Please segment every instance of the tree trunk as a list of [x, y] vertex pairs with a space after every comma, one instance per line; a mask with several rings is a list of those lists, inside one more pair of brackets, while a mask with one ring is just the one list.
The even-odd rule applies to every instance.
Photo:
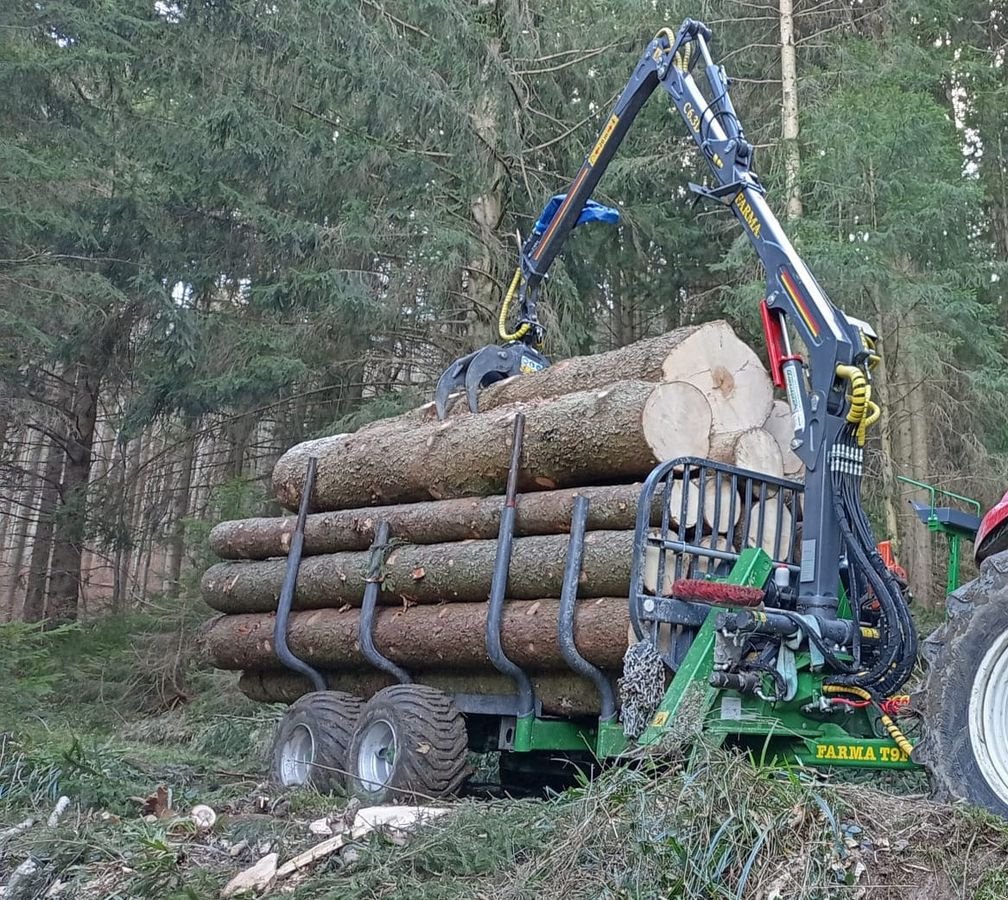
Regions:
[[[572, 674], [531, 674], [537, 699], [541, 701], [544, 713], [557, 716], [592, 716], [599, 714], [599, 699], [592, 683]], [[244, 671], [239, 680], [239, 689], [253, 701], [268, 703], [291, 703], [314, 688], [308, 680], [292, 673], [280, 671]], [[498, 674], [456, 672], [447, 673], [429, 672], [422, 675], [418, 682], [452, 694], [515, 695], [513, 680]], [[383, 688], [395, 683], [390, 677], [378, 672], [349, 674], [326, 673], [329, 689], [344, 691], [366, 700]]]
[[166, 585], [167, 594], [170, 599], [177, 598], [180, 590], [180, 579], [184, 557], [185, 519], [188, 512], [195, 456], [196, 437], [193, 432], [196, 423], [187, 417], [184, 423], [185, 436], [180, 464], [179, 482], [174, 485], [171, 515], [172, 529], [167, 548]]
[[[485, 632], [488, 608], [487, 603], [456, 603], [379, 609], [373, 632], [378, 651], [410, 671], [467, 669], [493, 670], [487, 653]], [[323, 609], [291, 613], [288, 640], [292, 652], [313, 666], [333, 670], [356, 670], [369, 667], [358, 645], [359, 609]], [[566, 667], [558, 642], [559, 601], [554, 599], [506, 602], [501, 633], [505, 655], [525, 669], [547, 670]], [[211, 664], [224, 669], [266, 669], [280, 666], [272, 644], [276, 617], [271, 614], [224, 615], [212, 621], [202, 636]], [[584, 658], [601, 668], [617, 669], [627, 648], [628, 604], [625, 597], [577, 601], [574, 639]]]
[[[658, 381], [662, 379], [662, 367], [665, 360], [685, 340], [700, 330], [710, 338], [718, 332], [733, 334], [729, 325], [721, 320], [699, 326], [687, 326], [604, 353], [569, 358], [555, 362], [548, 368], [533, 375], [520, 375], [492, 385], [481, 391], [479, 399], [480, 411], [485, 412], [510, 404], [553, 398], [572, 393], [600, 388], [620, 380]], [[429, 403], [392, 419], [379, 421], [360, 429], [366, 431], [407, 422], [435, 420], [434, 404]], [[449, 410], [449, 417], [469, 415], [463, 395], [458, 394]]]
[[901, 554], [899, 523], [895, 501], [899, 493], [894, 467], [895, 449], [893, 419], [895, 406], [890, 404], [892, 394], [889, 383], [889, 363], [884, 350], [873, 373], [874, 389], [877, 393], [876, 398], [883, 406], [883, 412], [879, 421], [881, 482], [884, 531], [882, 538], [893, 540], [897, 555]]
[[15, 492], [10, 501], [10, 515], [7, 523], [14, 540], [8, 558], [9, 585], [5, 587], [8, 598], [6, 613], [11, 621], [17, 619], [21, 581], [21, 570], [27, 549], [32, 540], [32, 530], [35, 523], [33, 504], [36, 488], [33, 482], [38, 469], [44, 444], [41, 440], [30, 442], [15, 459], [22, 459], [25, 472], [14, 482], [20, 486], [20, 490]]
[[46, 613], [47, 620], [54, 625], [76, 620], [81, 586], [81, 565], [87, 508], [87, 498], [100, 383], [98, 373], [81, 362], [76, 369], [71, 412], [67, 434], [66, 461], [60, 489], [62, 506], [54, 531], [49, 594]]
[[[382, 520], [388, 522], [393, 539], [412, 544], [446, 543], [477, 539], [492, 539], [497, 536], [504, 497], [498, 495], [484, 498], [466, 498], [377, 508], [367, 508], [311, 514], [306, 521], [304, 555], [312, 555], [352, 550], [365, 550], [372, 544], [377, 523]], [[519, 495], [516, 508], [515, 536], [562, 534], [569, 531], [575, 497], [582, 496], [589, 498], [588, 531], [634, 529], [641, 484], [575, 488]], [[296, 518], [292, 516], [280, 518], [255, 518], [220, 523], [210, 533], [210, 546], [216, 554], [224, 559], [262, 559], [285, 556], [289, 550]]]
[[[488, 597], [498, 542], [486, 540], [434, 545], [404, 545], [393, 549], [382, 566], [382, 603], [482, 602]], [[222, 613], [275, 611], [285, 568], [285, 559], [266, 561], [216, 564], [206, 571], [202, 581], [203, 600]], [[360, 606], [370, 554], [366, 552], [346, 552], [305, 558], [300, 566], [295, 595], [295, 609]], [[565, 535], [518, 538], [514, 542], [507, 596], [517, 599], [535, 599], [545, 596], [560, 596], [568, 539]], [[579, 589], [582, 597], [618, 596], [627, 594], [633, 545], [633, 531], [595, 531], [587, 533]]]
[[[930, 440], [929, 427], [930, 415], [926, 408], [924, 376], [918, 361], [910, 354], [904, 354], [908, 382], [907, 403], [909, 418], [910, 444], [910, 469], [913, 478], [928, 483], [933, 477], [930, 468]], [[912, 537], [909, 545], [912, 551], [905, 563], [914, 595], [929, 609], [937, 609], [943, 599], [943, 592], [936, 582], [934, 570], [933, 538], [931, 532], [916, 520], [916, 516], [908, 516]]]
[[798, 141], [799, 129], [798, 88], [792, 0], [779, 0], [781, 47], [782, 113], [782, 132], [785, 167], [786, 219], [794, 219], [802, 216], [802, 206], [800, 183], [800, 149]]
[[28, 622], [37, 622], [42, 620], [45, 610], [47, 581], [49, 576], [56, 516], [59, 500], [60, 486], [66, 454], [63, 441], [53, 439], [50, 444], [41, 484], [38, 512], [38, 519], [33, 542], [22, 618]]
[[[680, 455], [677, 435], [686, 451], [706, 455], [707, 433], [698, 434], [694, 423], [681, 421], [678, 432], [667, 427], [651, 429], [651, 422], [667, 423], [661, 403], [653, 401], [643, 413], [656, 385], [650, 382], [624, 381], [599, 390], [586, 391], [521, 406], [509, 406], [440, 423], [418, 423], [308, 441], [286, 452], [273, 471], [273, 486], [276, 497], [286, 508], [297, 509], [309, 456], [319, 459], [313, 506], [324, 510], [500, 493], [507, 479], [514, 417], [519, 410], [526, 414], [524, 450], [519, 482], [520, 489], [529, 490], [633, 480], [645, 475], [667, 455]], [[652, 444], [659, 437], [661, 453]]]

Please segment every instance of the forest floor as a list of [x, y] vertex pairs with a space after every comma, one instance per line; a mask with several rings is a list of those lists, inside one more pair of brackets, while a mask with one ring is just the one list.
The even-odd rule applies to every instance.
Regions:
[[[376, 833], [272, 886], [269, 895], [302, 898], [479, 898], [758, 898], [766, 900], [801, 898], [1003, 898], [1008, 896], [1008, 825], [978, 811], [932, 804], [919, 777], [837, 781], [794, 769], [756, 767], [743, 757], [701, 747], [687, 759], [671, 757], [662, 764], [611, 769], [593, 782], [546, 799], [466, 798], [449, 803], [448, 815], [415, 831], [404, 843]], [[190, 633], [144, 618], [79, 628], [43, 637], [21, 626], [0, 626], [0, 883], [6, 898], [139, 898], [211, 900], [234, 875], [274, 852], [282, 862], [320, 842], [308, 823], [343, 811], [348, 801], [303, 791], [280, 793], [265, 780], [267, 754], [279, 710], [249, 703], [224, 673], [180, 671]], [[217, 815], [213, 827], [202, 831], [189, 815], [196, 804], [209, 805]], [[60, 796], [71, 802], [56, 824], [46, 824]]]

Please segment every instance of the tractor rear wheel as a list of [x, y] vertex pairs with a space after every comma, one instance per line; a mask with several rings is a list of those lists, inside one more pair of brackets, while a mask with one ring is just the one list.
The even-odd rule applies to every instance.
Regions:
[[402, 800], [423, 800], [446, 796], [455, 792], [469, 775], [467, 764], [468, 740], [463, 717], [449, 696], [438, 690], [423, 685], [397, 685], [379, 691], [364, 705], [351, 742], [348, 757], [350, 791], [368, 803], [381, 804]]
[[352, 733], [363, 705], [362, 700], [350, 694], [337, 691], [317, 691], [302, 696], [289, 707], [279, 723], [273, 746], [271, 775], [273, 782], [283, 787], [310, 786], [324, 793], [343, 787], [347, 768], [347, 753]]
[[949, 621], [927, 641], [931, 658], [923, 705], [925, 716], [925, 740], [913, 756], [927, 767], [936, 796], [943, 799], [962, 799], [1008, 818], [1008, 553], [1002, 553], [983, 561], [980, 576], [949, 596]]

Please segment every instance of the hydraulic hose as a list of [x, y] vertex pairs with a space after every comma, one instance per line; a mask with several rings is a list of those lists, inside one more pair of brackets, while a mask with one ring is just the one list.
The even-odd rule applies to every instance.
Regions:
[[529, 322], [523, 322], [514, 332], [508, 332], [506, 322], [516, 292], [521, 283], [521, 269], [519, 265], [515, 272], [502, 304], [498, 320], [498, 330], [500, 338], [505, 341], [510, 342], [521, 340], [526, 336], [532, 327]]

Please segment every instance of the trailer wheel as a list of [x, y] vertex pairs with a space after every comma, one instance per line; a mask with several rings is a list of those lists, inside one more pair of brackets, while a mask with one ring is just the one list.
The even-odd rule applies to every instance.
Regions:
[[963, 799], [1008, 818], [1008, 552], [984, 561], [979, 578], [960, 589], [949, 600], [950, 619], [929, 642], [935, 647], [926, 685], [924, 700], [926, 739], [915, 756], [928, 768], [934, 791], [941, 798]]
[[468, 775], [467, 759], [468, 741], [463, 718], [450, 698], [441, 691], [421, 685], [399, 685], [380, 690], [363, 708], [350, 744], [349, 759], [349, 787], [351, 792], [369, 803], [380, 804], [400, 800], [421, 800], [449, 795], [458, 789]]
[[284, 787], [309, 786], [325, 793], [344, 786], [347, 767], [347, 754], [352, 733], [364, 702], [351, 694], [337, 691], [320, 691], [304, 695], [289, 707], [279, 723], [273, 746], [271, 777], [276, 784]]

